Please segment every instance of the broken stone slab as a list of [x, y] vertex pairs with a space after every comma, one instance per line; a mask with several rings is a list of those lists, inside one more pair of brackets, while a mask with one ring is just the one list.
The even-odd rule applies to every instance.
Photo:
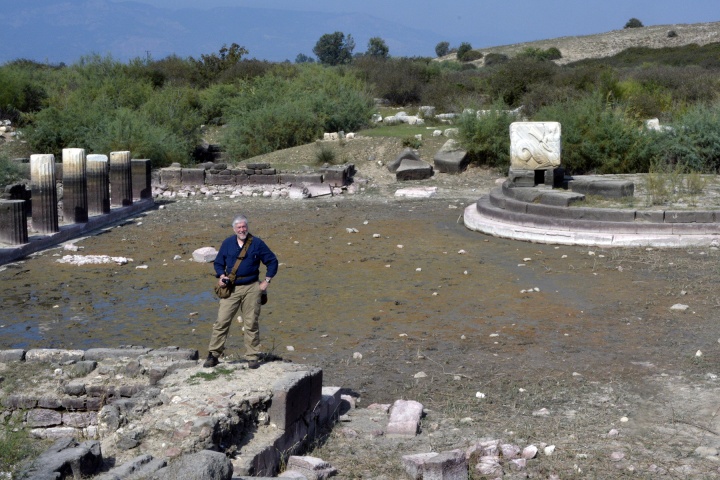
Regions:
[[167, 465], [166, 459], [154, 459], [150, 454], [144, 454], [136, 457], [116, 467], [101, 475], [95, 477], [95, 480], [125, 480], [131, 478], [150, 478], [151, 475]]
[[168, 346], [168, 347], [157, 349], [152, 349], [146, 354], [151, 357], [163, 357], [176, 360], [198, 360], [199, 356], [198, 350], [181, 348], [174, 346]]
[[333, 194], [331, 186], [326, 184], [310, 184], [305, 187], [305, 189], [307, 196], [312, 198], [316, 197], [332, 195]]
[[167, 466], [156, 471], [152, 478], [159, 480], [175, 480], [179, 479], [188, 480], [232, 480], [233, 469], [231, 461], [224, 453], [208, 450], [203, 450], [196, 453], [181, 456], [172, 462]]
[[435, 168], [440, 172], [454, 174], [460, 173], [466, 169], [469, 162], [467, 151], [462, 149], [459, 143], [453, 139], [448, 139], [445, 143], [435, 155], [433, 160]]
[[0, 350], [0, 363], [17, 362], [24, 361], [25, 357], [25, 350], [19, 349], [11, 349], [7, 350]]
[[88, 441], [80, 443], [71, 438], [64, 438], [57, 441], [26, 467], [21, 470], [17, 478], [26, 480], [35, 479], [82, 478], [96, 474], [102, 466], [103, 462], [99, 441]]
[[[287, 478], [301, 480], [308, 480], [308, 477], [296, 470], [287, 470], [279, 474], [277, 478]], [[253, 478], [252, 480], [257, 480]]]
[[197, 249], [192, 253], [192, 257], [195, 262], [204, 263], [209, 263], [214, 261], [217, 256], [218, 252], [214, 247], [202, 247]]
[[91, 348], [85, 351], [85, 360], [94, 360], [98, 362], [103, 360], [110, 359], [129, 358], [138, 357], [141, 355], [145, 355], [152, 349], [143, 347], [129, 347], [125, 348]]
[[432, 458], [439, 454], [435, 452], [430, 452], [418, 454], [405, 455], [401, 458], [403, 466], [406, 472], [412, 480], [422, 480], [425, 468], [425, 463]]
[[592, 195], [607, 198], [613, 198], [632, 197], [634, 194], [634, 182], [627, 180], [616, 180], [604, 179], [600, 177], [586, 176], [574, 177], [568, 181], [568, 187], [571, 191], [587, 195]]
[[388, 170], [392, 173], [396, 173], [402, 162], [407, 159], [410, 160], [422, 161], [418, 155], [410, 148], [406, 148], [393, 160], [387, 164]]
[[417, 198], [430, 198], [436, 195], [437, 191], [437, 187], [422, 187], [404, 188], [396, 190], [394, 197]]
[[321, 394], [321, 402], [319, 412], [319, 423], [323, 425], [327, 424], [331, 422], [334, 423], [339, 415], [341, 403], [341, 387], [322, 387]]
[[391, 410], [389, 422], [387, 428], [387, 436], [416, 436], [419, 424], [423, 411], [423, 405], [417, 401], [407, 400], [397, 400], [393, 405]]
[[403, 159], [395, 172], [397, 181], [421, 180], [429, 178], [433, 176], [434, 172], [432, 165], [422, 160]]
[[79, 361], [84, 359], [84, 351], [82, 350], [45, 349], [33, 349], [26, 352], [25, 357], [25, 361], [29, 363], [62, 363], [72, 361]]
[[309, 480], [324, 480], [337, 473], [337, 470], [328, 463], [319, 458], [308, 456], [290, 456], [287, 466], [287, 470], [292, 470], [300, 472], [303, 475]]
[[49, 409], [37, 408], [31, 410], [27, 413], [26, 422], [31, 428], [40, 427], [48, 427], [57, 426], [62, 424], [62, 413], [58, 411]]
[[443, 452], [427, 460], [424, 465], [423, 480], [467, 480], [468, 476], [468, 467], [464, 452], [460, 449]]

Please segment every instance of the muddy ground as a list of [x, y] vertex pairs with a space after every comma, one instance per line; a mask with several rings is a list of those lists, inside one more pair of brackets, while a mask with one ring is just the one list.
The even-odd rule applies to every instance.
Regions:
[[[555, 473], [562, 478], [712, 478], [719, 474], [720, 425], [718, 389], [720, 324], [717, 320], [717, 249], [604, 249], [533, 244], [489, 237], [463, 228], [462, 210], [495, 182], [487, 171], [453, 179], [455, 188], [447, 188], [447, 176], [435, 176], [441, 192], [435, 199], [403, 200], [391, 196], [398, 184], [366, 189], [365, 193], [299, 201], [252, 198], [192, 198], [160, 203], [158, 208], [78, 242], [79, 253], [130, 257], [127, 265], [76, 266], [56, 262], [68, 252], [58, 248], [0, 268], [3, 304], [0, 325], [0, 348], [92, 348], [131, 344], [158, 347], [170, 345], [199, 349], [204, 357], [217, 305], [212, 293], [212, 266], [190, 261], [195, 248], [218, 245], [231, 232], [230, 219], [239, 212], [249, 216], [251, 232], [265, 239], [282, 263], [261, 316], [261, 333], [265, 349], [288, 360], [322, 366], [325, 385], [343, 386], [360, 397], [359, 406], [405, 398], [422, 401], [428, 412], [422, 427], [426, 444], [400, 443], [393, 448], [334, 432], [314, 453], [339, 468], [341, 478], [401, 478], [399, 456], [432, 447], [436, 451], [468, 447], [474, 438], [495, 438], [520, 445], [555, 445], [554, 454], [531, 461], [525, 474], [541, 479]], [[229, 338], [228, 357], [242, 356], [242, 336], [237, 324]], [[675, 303], [689, 305], [686, 311], [670, 310]], [[431, 435], [443, 429], [453, 435]]]

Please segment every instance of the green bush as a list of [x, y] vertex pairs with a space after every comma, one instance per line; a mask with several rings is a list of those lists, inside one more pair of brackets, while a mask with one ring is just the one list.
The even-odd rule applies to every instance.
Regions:
[[672, 126], [672, 130], [658, 135], [655, 141], [658, 158], [667, 164], [682, 164], [692, 171], [720, 173], [720, 131], [718, 127], [720, 123], [720, 104], [716, 103], [710, 106], [702, 105], [694, 106], [674, 121]]
[[466, 61], [465, 59], [465, 55], [471, 51], [472, 51], [472, 47], [470, 43], [466, 42], [463, 42], [458, 48], [456, 54], [456, 58], [460, 61]]
[[551, 62], [542, 61], [526, 57], [519, 57], [498, 66], [487, 80], [490, 92], [493, 98], [501, 98], [504, 103], [512, 107], [520, 106], [520, 101], [532, 84], [538, 83], [549, 82], [559, 70], [558, 66]]
[[357, 130], [365, 124], [371, 116], [374, 106], [365, 84], [355, 76], [343, 70], [325, 68], [319, 65], [304, 64], [296, 77], [286, 78], [275, 75], [269, 75], [255, 79], [242, 85], [242, 92], [232, 101], [226, 112], [228, 128], [223, 132], [223, 141], [229, 154], [238, 158], [245, 158], [307, 143], [319, 138], [323, 132], [345, 131], [349, 132]]
[[558, 103], [541, 108], [532, 119], [536, 121], [553, 121], [560, 122], [562, 130], [562, 163], [570, 174], [598, 173], [602, 174], [617, 173], [646, 172], [654, 157], [652, 135], [645, 134], [638, 128], [638, 124], [629, 119], [623, 110], [607, 103], [601, 95], [591, 94], [580, 98]]
[[644, 26], [640, 20], [636, 18], [632, 18], [628, 20], [624, 26], [624, 29], [633, 28], [640, 28]]
[[413, 137], [405, 137], [402, 139], [402, 143], [403, 147], [415, 149], [419, 149], [422, 145], [422, 141], [416, 137], [412, 136]]
[[477, 60], [482, 59], [484, 55], [482, 52], [475, 50], [470, 50], [464, 54], [463, 59], [464, 62], [468, 62]]
[[504, 171], [509, 167], [509, 151], [510, 147], [509, 130], [510, 124], [517, 119], [513, 116], [507, 113], [506, 106], [501, 103], [495, 103], [490, 112], [479, 116], [474, 113], [463, 113], [458, 123], [460, 141], [467, 150], [471, 162], [481, 165], [486, 165]]
[[674, 38], [678, 36], [678, 35], [675, 30], [671, 30], [667, 33], [667, 37], [670, 38]]
[[315, 163], [321, 166], [325, 164], [333, 165], [336, 161], [336, 154], [334, 150], [330, 147], [326, 145], [321, 144], [315, 154]]
[[19, 167], [4, 155], [0, 155], [0, 186], [8, 185], [20, 179], [21, 175]]
[[499, 65], [505, 63], [509, 61], [509, 57], [507, 55], [495, 53], [489, 53], [485, 55], [484, 66], [492, 66]]

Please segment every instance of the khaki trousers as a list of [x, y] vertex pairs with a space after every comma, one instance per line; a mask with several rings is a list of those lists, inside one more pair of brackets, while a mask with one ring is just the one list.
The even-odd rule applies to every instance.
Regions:
[[222, 354], [225, 348], [226, 340], [233, 320], [239, 309], [242, 317], [244, 332], [245, 358], [249, 360], [257, 360], [260, 353], [259, 318], [261, 307], [261, 291], [258, 282], [246, 285], [236, 285], [233, 292], [229, 298], [219, 300], [219, 307], [217, 319], [213, 326], [213, 329], [208, 350], [215, 356]]

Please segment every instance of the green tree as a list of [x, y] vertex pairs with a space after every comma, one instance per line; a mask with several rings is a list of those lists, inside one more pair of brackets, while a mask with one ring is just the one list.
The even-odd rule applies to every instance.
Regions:
[[446, 55], [448, 54], [450, 50], [450, 46], [449, 42], [445, 41], [440, 41], [435, 47], [435, 52], [438, 58]]
[[467, 42], [463, 42], [460, 46], [457, 51], [457, 59], [461, 61], [465, 60], [465, 56], [468, 52], [472, 51], [472, 48], [471, 44]]
[[382, 38], [378, 37], [372, 37], [368, 42], [368, 47], [365, 55], [371, 56], [377, 58], [387, 58], [389, 53], [389, 49], [386, 43]]
[[200, 60], [194, 60], [195, 67], [202, 83], [209, 84], [213, 82], [225, 71], [233, 67], [241, 61], [243, 56], [249, 53], [247, 49], [234, 42], [229, 48], [225, 45], [219, 50], [218, 54], [202, 54]]
[[299, 53], [296, 57], [294, 62], [298, 64], [303, 63], [313, 63], [315, 62], [314, 58], [313, 58], [302, 53]]
[[644, 26], [640, 20], [636, 18], [630, 18], [624, 27], [625, 29], [632, 28], [639, 28], [644, 27]]
[[322, 64], [332, 66], [345, 64], [349, 64], [352, 60], [352, 53], [355, 47], [355, 41], [349, 33], [346, 37], [342, 32], [337, 31], [331, 34], [325, 34], [320, 37], [313, 49], [313, 52]]

